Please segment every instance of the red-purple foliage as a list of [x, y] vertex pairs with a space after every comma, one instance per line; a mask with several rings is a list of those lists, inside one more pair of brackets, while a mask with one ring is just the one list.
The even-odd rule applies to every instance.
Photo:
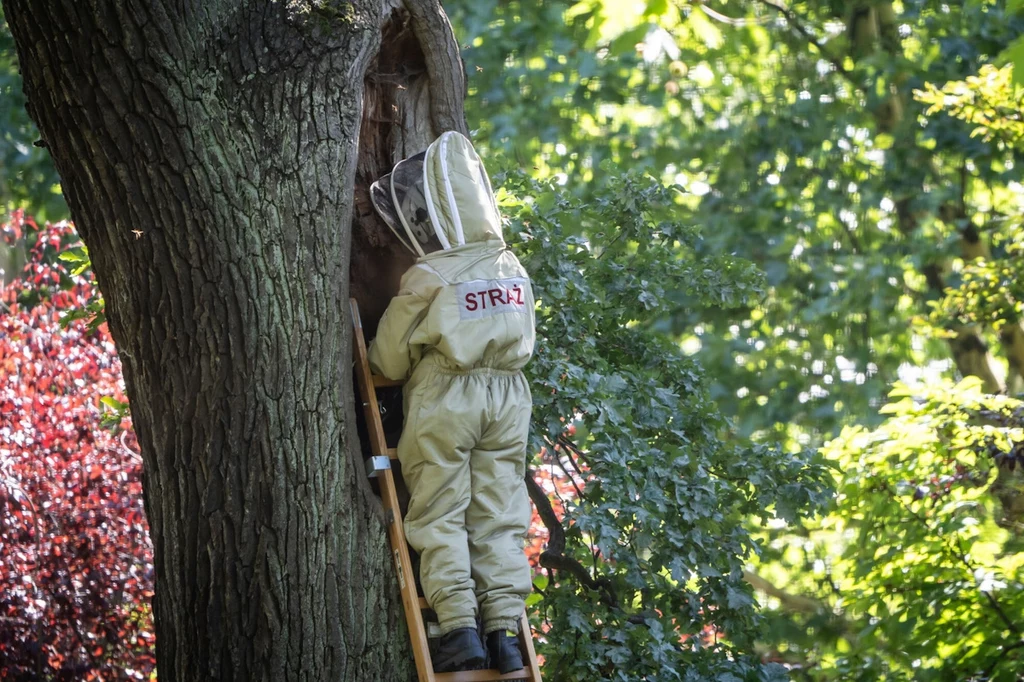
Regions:
[[56, 254], [79, 244], [72, 227], [66, 223], [39, 227], [19, 213], [0, 229], [0, 237], [9, 244], [30, 244], [27, 262], [19, 277], [0, 290], [0, 680], [133, 680], [150, 678], [156, 670], [150, 600], [152, 593], [152, 551], [142, 504], [141, 465], [127, 418], [112, 431], [101, 426], [104, 396], [125, 402], [120, 365], [105, 324], [91, 331], [86, 320], [74, 320], [63, 330], [59, 320], [70, 310], [82, 310], [99, 296], [90, 271], [74, 276]]

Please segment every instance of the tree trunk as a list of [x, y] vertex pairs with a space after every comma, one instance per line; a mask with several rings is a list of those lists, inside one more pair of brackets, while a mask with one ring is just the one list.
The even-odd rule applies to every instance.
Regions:
[[1007, 394], [1016, 395], [1024, 390], [1024, 328], [1020, 322], [1008, 322], [1000, 331], [1000, 339], [1003, 350], [1008, 360], [1009, 370], [1007, 381]]
[[[349, 250], [357, 161], [367, 177], [380, 172], [398, 147], [387, 134], [377, 149], [359, 149], [364, 74], [374, 62], [386, 13], [380, 0], [268, 0], [180, 2], [169, 0], [2, 0], [19, 51], [30, 112], [53, 156], [75, 222], [89, 250], [121, 357], [145, 467], [145, 498], [155, 552], [156, 594], [154, 600], [160, 680], [410, 680], [411, 659], [379, 507], [364, 476], [354, 423], [349, 316]], [[376, 226], [360, 238], [376, 240], [368, 262], [390, 264], [395, 243]], [[442, 97], [425, 106], [432, 120], [403, 127], [427, 137], [436, 129], [441, 101], [451, 114], [452, 102]], [[421, 26], [448, 26], [436, 2], [416, 1]], [[456, 64], [459, 56], [449, 28], [432, 50]], [[362, 293], [386, 301], [394, 291], [392, 276]], [[432, 73], [430, 58], [392, 86]], [[458, 122], [463, 92], [445, 83], [442, 91], [456, 94]]]
[[[903, 50], [898, 31], [898, 18], [891, 2], [876, 2], [872, 0], [859, 0], [848, 7], [847, 36], [850, 42], [850, 56], [856, 60], [866, 59], [880, 50], [894, 58], [903, 56]], [[905, 74], [896, 74], [888, 85], [886, 95], [873, 104], [872, 112], [878, 132], [894, 134], [895, 141], [892, 153], [904, 157], [906, 165], [919, 161], [928, 164], [932, 163], [930, 151], [919, 149], [912, 126], [916, 124], [916, 116], [907, 116], [906, 90], [908, 86]], [[957, 370], [964, 376], [976, 376], [981, 379], [986, 393], [1001, 393], [1004, 387], [994, 359], [978, 327], [964, 325], [952, 328], [953, 335], [948, 342]], [[918, 220], [912, 205], [914, 196], [897, 197], [897, 224], [901, 232], [908, 236], [918, 229]], [[945, 288], [941, 268], [937, 262], [923, 265], [921, 270], [934, 294], [941, 296]], [[964, 258], [968, 260], [979, 257], [983, 243], [976, 239], [966, 239], [962, 240]]]

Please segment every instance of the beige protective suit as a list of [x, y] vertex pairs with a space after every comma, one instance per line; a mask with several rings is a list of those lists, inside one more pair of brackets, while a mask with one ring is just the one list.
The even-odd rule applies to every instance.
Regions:
[[484, 167], [467, 139], [456, 133], [446, 133], [429, 147], [424, 158], [423, 182], [430, 223], [443, 249], [425, 255], [404, 275], [398, 295], [391, 301], [368, 353], [374, 370], [392, 379], [410, 378], [404, 389], [405, 424], [397, 450], [411, 498], [404, 524], [408, 541], [421, 557], [420, 576], [426, 600], [436, 612], [442, 633], [476, 625], [478, 603], [486, 631], [517, 630], [525, 599], [531, 588], [531, 572], [522, 547], [531, 516], [524, 480], [527, 438], [532, 405], [530, 390], [521, 370], [531, 357], [535, 341], [533, 293], [525, 270], [503, 242], [498, 211]]

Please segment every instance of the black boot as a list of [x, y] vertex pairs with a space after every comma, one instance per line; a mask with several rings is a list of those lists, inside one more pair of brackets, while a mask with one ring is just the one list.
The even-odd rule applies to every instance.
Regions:
[[507, 634], [504, 629], [487, 633], [487, 648], [490, 659], [490, 666], [497, 669], [503, 675], [524, 668], [522, 657], [518, 644], [517, 638]]
[[468, 627], [454, 630], [441, 636], [436, 653], [432, 657], [435, 673], [483, 669], [486, 664], [486, 655], [476, 627]]

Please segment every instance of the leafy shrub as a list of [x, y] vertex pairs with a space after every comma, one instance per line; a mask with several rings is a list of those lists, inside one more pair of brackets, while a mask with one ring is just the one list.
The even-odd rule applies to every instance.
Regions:
[[1024, 557], [1016, 531], [1021, 508], [1012, 479], [1017, 463], [1024, 464], [1024, 402], [1009, 397], [983, 394], [979, 379], [971, 377], [956, 385], [947, 381], [917, 388], [897, 385], [884, 412], [890, 418], [877, 429], [849, 428], [828, 446], [828, 453], [846, 473], [839, 492], [838, 509], [853, 539], [834, 563], [835, 578], [843, 584], [843, 608], [847, 621], [860, 625], [853, 646], [834, 665], [853, 679], [934, 680], [1017, 680], [1024, 657]]
[[674, 194], [651, 179], [606, 168], [608, 192], [586, 205], [518, 175], [504, 177], [502, 198], [513, 226], [505, 232], [533, 278], [538, 301], [538, 352], [527, 369], [534, 395], [533, 452], [545, 452], [539, 465], [574, 483], [572, 494], [552, 504], [538, 485], [530, 492], [550, 535], [538, 562], [547, 574], [536, 581], [542, 597], [534, 602], [547, 635], [539, 647], [546, 658], [546, 675], [557, 680], [782, 680], [787, 674], [780, 666], [762, 663], [752, 650], [760, 628], [752, 590], [742, 577], [745, 559], [758, 548], [745, 526], [746, 519], [794, 518], [825, 500], [824, 469], [807, 453], [794, 454], [727, 441], [730, 426], [710, 399], [702, 368], [662, 330], [671, 315], [688, 305], [736, 306], [759, 294], [759, 275], [750, 263], [727, 257], [702, 257], [700, 230], [674, 221], [678, 208]]
[[[132, 450], [135, 444], [128, 419], [120, 420], [124, 410], [120, 364], [105, 325], [94, 327], [82, 319], [68, 319], [67, 309], [84, 310], [96, 302], [97, 292], [90, 272], [72, 273], [57, 254], [77, 247], [77, 239], [69, 223], [40, 228], [19, 213], [2, 230], [8, 244], [30, 244], [28, 259], [20, 275], [0, 291], [0, 680], [126, 680], [150, 678], [156, 666], [150, 602], [153, 577], [152, 554], [141, 496], [141, 463]], [[101, 426], [103, 420], [118, 422], [113, 432]]]

